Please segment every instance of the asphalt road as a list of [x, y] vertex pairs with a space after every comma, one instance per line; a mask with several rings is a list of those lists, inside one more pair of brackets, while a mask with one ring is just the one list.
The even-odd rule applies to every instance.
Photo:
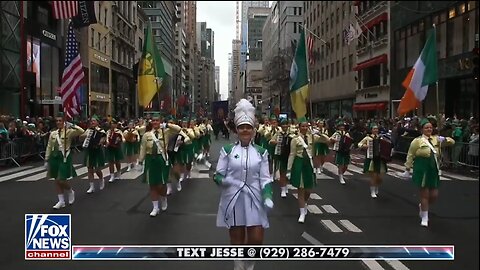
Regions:
[[[233, 263], [225, 261], [211, 262], [189, 261], [24, 261], [24, 214], [29, 213], [72, 213], [72, 243], [81, 245], [229, 245], [228, 231], [215, 225], [220, 192], [210, 177], [215, 167], [220, 147], [228, 141], [214, 141], [211, 152], [212, 169], [208, 172], [205, 167], [199, 166], [192, 179], [185, 181], [181, 192], [170, 195], [168, 199], [169, 207], [167, 211], [154, 218], [149, 217], [151, 206], [147, 185], [140, 183], [138, 171], [123, 174], [121, 180], [107, 185], [105, 190], [89, 195], [85, 192], [88, 188], [88, 182], [85, 178], [85, 168], [81, 165], [82, 153], [76, 154], [75, 162], [79, 176], [71, 181], [76, 194], [76, 203], [57, 212], [51, 209], [56, 200], [52, 182], [45, 179], [45, 171], [39, 162], [16, 168], [0, 171], [0, 206], [2, 234], [0, 234], [0, 269], [153, 269], [233, 269]], [[394, 172], [401, 170], [401, 166], [395, 165], [391, 175], [386, 175], [378, 199], [370, 199], [367, 176], [358, 173], [362, 166], [361, 156], [354, 155], [354, 164], [350, 171], [352, 175], [346, 176], [347, 185], [339, 185], [333, 165], [328, 165], [324, 176], [318, 180], [305, 224], [297, 224], [298, 211], [294, 190], [290, 190], [289, 196], [285, 199], [280, 198], [279, 186], [275, 183], [274, 194], [275, 208], [269, 213], [270, 228], [266, 230], [264, 243], [272, 245], [311, 245], [315, 244], [332, 245], [455, 245], [455, 261], [290, 261], [286, 262], [272, 261], [257, 262], [255, 269], [291, 269], [296, 266], [305, 269], [365, 269], [378, 270], [385, 269], [406, 270], [479, 269], [479, 184], [478, 179], [449, 174], [445, 176], [441, 186], [439, 199], [430, 212], [430, 227], [420, 227], [418, 215], [418, 192], [412, 183], [395, 177]]]

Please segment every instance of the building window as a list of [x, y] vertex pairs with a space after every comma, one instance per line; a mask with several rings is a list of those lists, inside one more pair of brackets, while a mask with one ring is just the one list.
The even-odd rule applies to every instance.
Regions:
[[353, 67], [353, 54], [350, 54], [349, 57], [349, 71], [352, 71]]
[[116, 52], [116, 44], [115, 40], [112, 40], [112, 48], [111, 53], [113, 60], [113, 61], [117, 61]]
[[345, 11], [346, 4], [344, 3], [346, 2], [342, 3], [342, 19], [345, 19], [346, 15], [346, 9]]
[[300, 17], [302, 14], [302, 8], [300, 7], [298, 7]]
[[326, 28], [326, 33], [328, 33], [329, 29], [329, 20], [327, 17], [325, 21], [326, 25], [325, 24]]
[[331, 29], [333, 30], [334, 22], [334, 14], [332, 11], [330, 18], [331, 25]]
[[321, 70], [321, 81], [325, 80], [324, 79], [324, 67], [322, 67]]
[[319, 82], [320, 80], [320, 70], [317, 69], [316, 72], [316, 81]]
[[108, 12], [107, 14], [107, 8], [105, 8], [104, 11], [104, 25], [107, 26], [107, 18], [108, 14], [107, 16]]
[[456, 14], [455, 7], [453, 7], [449, 10], [448, 17], [450, 19], [452, 18], [455, 17]]
[[339, 8], [337, 8], [336, 11], [336, 23], [339, 23], [340, 16], [339, 12]]
[[325, 75], [327, 81], [329, 78], [329, 71], [328, 64], [325, 68]]
[[313, 13], [313, 21], [316, 21], [316, 15], [317, 11], [316, 13], [316, 8], [314, 8]]
[[106, 35], [103, 40], [103, 51], [106, 55], [107, 47], [107, 40]]
[[330, 45], [331, 49], [332, 54], [334, 50], [334, 39], [332, 36]]
[[334, 74], [334, 63], [331, 63], [331, 70], [330, 71], [331, 77], [333, 80]]
[[342, 74], [344, 75], [346, 72], [346, 57], [343, 57], [342, 60]]
[[143, 47], [142, 38], [139, 37], [138, 40], [138, 48], [140, 48], [140, 50], [143, 50]]
[[92, 27], [91, 32], [91, 47], [94, 48], [95, 46], [95, 41], [94, 43], [95, 37], [95, 31]]
[[297, 33], [297, 22], [294, 22], [293, 25], [293, 33]]
[[337, 60], [336, 63], [336, 76], [338, 77], [340, 75], [339, 72], [340, 68], [339, 70], [339, 60]]
[[323, 37], [324, 33], [324, 24], [322, 21], [321, 26], [321, 34]]
[[95, 47], [98, 49], [96, 50], [100, 50], [101, 37], [101, 33], [97, 33], [98, 35], [98, 41]]
[[336, 45], [337, 51], [340, 47], [339, 45], [340, 43], [340, 36], [341, 35], [337, 34], [336, 41]]
[[297, 7], [293, 7], [293, 15], [297, 15]]

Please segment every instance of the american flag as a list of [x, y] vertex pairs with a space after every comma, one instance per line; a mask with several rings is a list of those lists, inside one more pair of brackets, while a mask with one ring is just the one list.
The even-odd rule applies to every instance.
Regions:
[[78, 93], [82, 85], [84, 77], [83, 68], [74, 31], [71, 23], [70, 22], [68, 31], [65, 58], [65, 68], [62, 77], [60, 91], [60, 95], [62, 98], [62, 102], [65, 114], [69, 119], [80, 113], [80, 106], [77, 93]]
[[64, 19], [71, 18], [76, 16], [78, 12], [78, 1], [52, 1], [53, 15], [55, 19]]
[[307, 39], [307, 46], [308, 54], [309, 64], [312, 65], [316, 62], [315, 61], [313, 53], [314, 39], [312, 34], [310, 33], [309, 32]]

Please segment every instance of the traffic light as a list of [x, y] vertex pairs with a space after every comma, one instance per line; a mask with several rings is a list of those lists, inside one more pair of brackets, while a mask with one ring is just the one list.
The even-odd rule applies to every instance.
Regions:
[[473, 67], [472, 72], [475, 80], [477, 80], [479, 75], [479, 49], [478, 47], [473, 49], [473, 60], [472, 58]]

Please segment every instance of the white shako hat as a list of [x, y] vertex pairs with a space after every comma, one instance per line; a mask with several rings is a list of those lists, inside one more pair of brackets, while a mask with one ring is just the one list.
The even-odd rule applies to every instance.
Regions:
[[253, 127], [255, 127], [255, 109], [251, 103], [245, 99], [241, 99], [236, 105], [236, 108], [234, 109], [235, 115], [234, 120], [235, 124], [237, 127], [243, 124], [248, 124], [252, 126]]

